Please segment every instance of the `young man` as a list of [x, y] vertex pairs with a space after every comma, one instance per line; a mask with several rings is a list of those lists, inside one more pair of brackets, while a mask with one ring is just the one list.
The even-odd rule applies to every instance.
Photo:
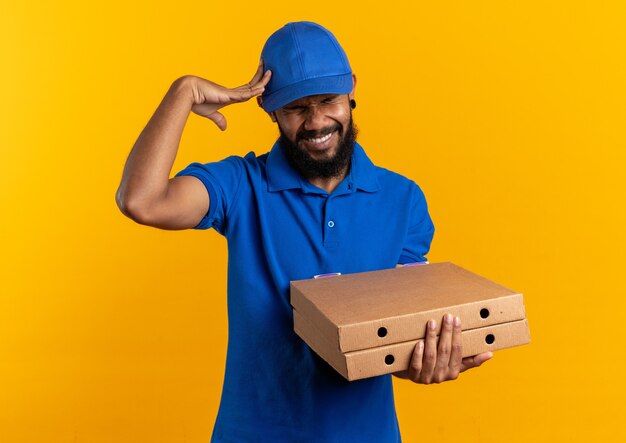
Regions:
[[[228, 294], [229, 340], [222, 399], [213, 434], [214, 442], [400, 442], [390, 375], [348, 382], [317, 356], [293, 331], [293, 319], [289, 299], [289, 282], [331, 272], [351, 273], [390, 268], [400, 264], [425, 261], [434, 231], [423, 194], [415, 182], [373, 165], [357, 142], [352, 116], [356, 80], [343, 49], [329, 31], [311, 22], [290, 23], [274, 33], [265, 44], [257, 73], [248, 84], [230, 89], [193, 75], [176, 79], [130, 153], [116, 199], [122, 212], [137, 222], [164, 229], [214, 228], [228, 239]], [[208, 164], [193, 163], [170, 180], [169, 177], [189, 111], [208, 118], [224, 131], [227, 123], [219, 108], [248, 100], [254, 96], [278, 127], [281, 135], [268, 153], [258, 156], [253, 153]], [[398, 375], [423, 384], [455, 379], [461, 371], [482, 364], [491, 354], [461, 359], [460, 319], [445, 316], [439, 341], [436, 336], [436, 322], [431, 320], [424, 343], [416, 347], [410, 369]]]

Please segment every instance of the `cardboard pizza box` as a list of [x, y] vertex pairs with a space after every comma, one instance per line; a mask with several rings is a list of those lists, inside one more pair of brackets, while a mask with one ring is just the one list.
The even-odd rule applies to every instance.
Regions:
[[461, 317], [463, 331], [526, 319], [522, 294], [448, 262], [320, 278], [295, 281], [291, 282], [291, 303], [295, 311], [309, 323], [315, 332], [307, 335], [314, 335], [334, 350], [343, 353], [395, 344], [423, 338], [428, 320], [435, 319], [439, 325], [444, 314], [448, 313]]
[[[413, 351], [418, 340], [414, 340], [362, 350], [343, 353], [322, 335], [318, 334], [315, 327], [296, 311], [294, 311], [294, 330], [313, 350], [343, 376], [350, 381], [396, 372], [408, 369]], [[529, 343], [530, 336], [527, 319], [509, 322], [462, 331], [463, 358], [484, 352], [493, 351]]]

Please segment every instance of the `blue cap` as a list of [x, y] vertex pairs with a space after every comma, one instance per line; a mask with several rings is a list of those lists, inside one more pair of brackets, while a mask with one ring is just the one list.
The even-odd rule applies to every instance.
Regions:
[[272, 34], [266, 42], [261, 55], [265, 70], [272, 70], [272, 76], [262, 96], [262, 106], [267, 113], [272, 112], [291, 102], [307, 96], [321, 94], [347, 94], [353, 89], [352, 72], [347, 56], [332, 33], [320, 25], [310, 22], [291, 22]]

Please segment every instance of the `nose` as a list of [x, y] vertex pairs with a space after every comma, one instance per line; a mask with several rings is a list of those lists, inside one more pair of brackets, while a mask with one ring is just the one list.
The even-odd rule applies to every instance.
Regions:
[[321, 106], [312, 105], [307, 107], [307, 112], [304, 124], [304, 129], [311, 131], [319, 130], [324, 128], [329, 125], [327, 125], [326, 117]]

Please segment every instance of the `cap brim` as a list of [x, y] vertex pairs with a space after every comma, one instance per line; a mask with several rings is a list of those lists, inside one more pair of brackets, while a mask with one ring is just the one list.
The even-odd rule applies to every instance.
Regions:
[[266, 95], [262, 95], [262, 107], [267, 112], [273, 112], [294, 101], [307, 96], [323, 94], [346, 94], [353, 90], [352, 73], [307, 79], [298, 83], [290, 85]]

